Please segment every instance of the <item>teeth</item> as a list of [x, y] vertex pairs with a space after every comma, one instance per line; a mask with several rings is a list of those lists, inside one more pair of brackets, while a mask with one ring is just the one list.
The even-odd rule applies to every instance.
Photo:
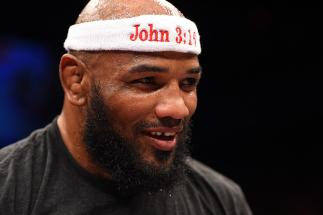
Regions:
[[163, 136], [161, 135], [169, 137], [170, 136], [175, 136], [176, 133], [174, 132], [164, 132], [166, 133], [160, 132], [151, 132], [151, 135], [156, 136]]
[[166, 136], [174, 136], [176, 134], [173, 132], [167, 132], [163, 134]]

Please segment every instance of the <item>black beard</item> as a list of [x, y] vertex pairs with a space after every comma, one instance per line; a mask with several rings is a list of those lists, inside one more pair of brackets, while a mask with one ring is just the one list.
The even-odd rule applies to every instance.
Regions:
[[[91, 91], [91, 95], [90, 106], [87, 111], [87, 116], [84, 131], [84, 141], [88, 151], [93, 161], [105, 169], [111, 175], [110, 179], [117, 191], [123, 195], [126, 193], [129, 195], [142, 191], [151, 192], [155, 192], [159, 190], [170, 190], [176, 184], [180, 183], [185, 178], [187, 170], [186, 159], [190, 154], [188, 148], [191, 131], [189, 121], [183, 122], [184, 131], [178, 136], [177, 145], [173, 152], [168, 152], [156, 150], [154, 154], [155, 158], [160, 164], [156, 166], [145, 161], [142, 157], [135, 142], [127, 140], [112, 128], [113, 123], [110, 119], [111, 114], [104, 103], [101, 95], [99, 86], [94, 86]], [[146, 123], [141, 121], [135, 130], [139, 130], [150, 126]], [[167, 162], [170, 158], [172, 162]]]

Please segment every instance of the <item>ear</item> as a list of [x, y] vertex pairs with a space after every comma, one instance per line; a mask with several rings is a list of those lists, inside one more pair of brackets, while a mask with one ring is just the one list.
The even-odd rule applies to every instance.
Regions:
[[63, 89], [64, 89], [65, 95], [69, 101], [73, 104], [78, 106], [82, 106], [86, 104], [86, 96], [88, 92], [87, 81], [85, 80], [86, 78], [86, 69], [84, 64], [78, 59], [74, 56], [70, 54], [65, 54], [61, 57], [60, 66], [60, 78]]

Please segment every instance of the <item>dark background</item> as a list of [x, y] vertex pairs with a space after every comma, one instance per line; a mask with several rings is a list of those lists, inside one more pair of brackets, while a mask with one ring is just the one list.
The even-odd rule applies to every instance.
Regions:
[[[322, 12], [322, 6], [283, 1], [239, 1], [215, 1], [213, 6], [207, 1], [179, 0], [172, 2], [189, 18], [196, 22], [200, 31], [203, 49], [200, 61], [204, 70], [203, 79], [199, 88], [199, 106], [194, 119], [193, 137], [194, 149], [193, 156], [228, 176], [240, 184], [255, 214], [272, 215], [315, 215], [323, 214], [321, 195], [323, 191], [322, 162], [322, 131], [323, 126], [322, 79], [322, 41], [320, 16]], [[7, 2], [1, 5], [0, 24], [0, 117], [0, 147], [26, 136], [29, 132], [50, 122], [60, 112], [63, 92], [60, 88], [58, 77], [58, 65], [60, 56], [64, 53], [63, 44], [68, 28], [76, 19], [78, 14], [88, 1], [59, 1]], [[8, 57], [11, 50], [16, 50], [13, 58]], [[21, 65], [18, 69], [12, 65]], [[26, 67], [20, 62], [27, 62]]]

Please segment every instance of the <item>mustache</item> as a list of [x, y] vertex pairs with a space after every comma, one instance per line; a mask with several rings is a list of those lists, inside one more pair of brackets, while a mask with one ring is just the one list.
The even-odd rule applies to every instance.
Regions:
[[140, 121], [135, 125], [135, 129], [138, 133], [139, 132], [146, 129], [161, 127], [166, 127], [170, 128], [177, 127], [184, 128], [184, 129], [188, 127], [190, 123], [190, 119], [175, 119], [170, 117], [166, 117], [164, 118], [158, 119], [155, 121], [147, 122], [149, 121]]

